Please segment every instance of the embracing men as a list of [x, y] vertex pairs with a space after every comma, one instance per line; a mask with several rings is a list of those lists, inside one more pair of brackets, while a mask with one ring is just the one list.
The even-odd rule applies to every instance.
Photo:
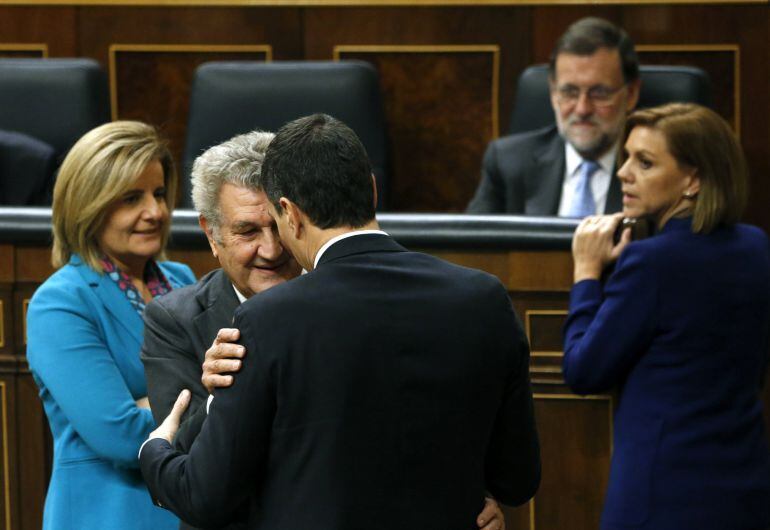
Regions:
[[[315, 115], [286, 124], [270, 145], [258, 183], [284, 245], [309, 274], [277, 285], [246, 301], [236, 312], [234, 328], [239, 328], [246, 353], [230, 387], [216, 390], [207, 417], [199, 405], [193, 414], [202, 414], [200, 433], [185, 455], [169, 445], [183, 408], [183, 398], [143, 448], [139, 460], [152, 493], [160, 503], [197, 526], [221, 526], [241, 517], [245, 528], [298, 529], [476, 528], [486, 491], [506, 504], [521, 504], [533, 495], [539, 480], [539, 457], [528, 374], [528, 347], [505, 290], [494, 277], [404, 249], [378, 228], [374, 215], [375, 193], [366, 153], [350, 128], [328, 116]], [[151, 365], [147, 363], [151, 402], [153, 397]], [[226, 246], [224, 240], [212, 247], [216, 253]]]

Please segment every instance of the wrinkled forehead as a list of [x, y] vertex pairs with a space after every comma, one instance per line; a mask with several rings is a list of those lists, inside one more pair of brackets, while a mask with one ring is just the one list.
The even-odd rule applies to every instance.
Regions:
[[222, 186], [219, 199], [220, 212], [222, 224], [234, 229], [243, 228], [249, 226], [258, 228], [269, 227], [274, 224], [268, 208], [270, 203], [264, 191], [227, 183]]
[[581, 55], [565, 52], [559, 54], [556, 59], [555, 66], [555, 82], [559, 87], [568, 84], [588, 88], [601, 85], [609, 87], [615, 87], [623, 84], [623, 75], [620, 56], [617, 49], [605, 48], [599, 48], [591, 55]]

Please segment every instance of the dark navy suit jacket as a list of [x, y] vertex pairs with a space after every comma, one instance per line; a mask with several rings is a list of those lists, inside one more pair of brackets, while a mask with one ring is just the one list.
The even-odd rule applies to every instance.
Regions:
[[636, 529], [675, 530], [757, 530], [770, 528], [770, 458], [759, 396], [766, 365], [770, 308], [770, 254], [767, 237], [760, 229], [745, 225], [718, 229], [709, 235], [692, 234], [690, 219], [671, 219], [657, 236], [628, 245], [604, 287], [598, 281], [586, 280], [573, 285], [565, 331], [564, 372], [566, 381], [577, 393], [597, 393], [619, 386], [620, 392], [614, 421], [614, 448], [601, 528], [605, 530]]
[[[542, 129], [503, 137], [490, 142], [484, 155], [481, 180], [473, 198], [465, 211], [472, 214], [517, 214], [537, 216], [556, 216], [558, 212], [565, 172], [565, 144], [554, 125]], [[622, 207], [622, 195], [618, 178], [612, 177], [608, 192], [605, 213], [619, 212]]]
[[505, 289], [496, 278], [481, 272], [456, 266], [429, 256], [408, 251], [384, 235], [360, 235], [339, 241], [328, 248], [314, 271], [249, 298], [236, 312], [235, 327], [240, 328], [247, 354], [232, 387], [216, 390], [209, 414], [188, 455], [179, 455], [165, 440], [150, 440], [142, 450], [139, 462], [154, 497], [195, 526], [226, 525], [241, 504], [249, 504], [248, 528], [276, 530], [392, 530], [400, 527], [439, 530], [473, 530], [487, 490], [503, 503], [520, 505], [533, 495], [539, 481], [539, 448], [535, 428], [528, 367], [528, 346]]

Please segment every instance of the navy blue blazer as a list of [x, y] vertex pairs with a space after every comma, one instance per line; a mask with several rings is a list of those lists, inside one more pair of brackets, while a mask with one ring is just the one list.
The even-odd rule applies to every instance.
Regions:
[[693, 234], [690, 219], [671, 219], [657, 236], [628, 245], [604, 287], [593, 279], [574, 284], [565, 328], [564, 373], [567, 383], [579, 394], [602, 392], [617, 386], [620, 390], [614, 421], [614, 449], [601, 526], [602, 530], [641, 529], [756, 530], [770, 528], [770, 455], [759, 398], [768, 348], [768, 319], [770, 315], [770, 251], [766, 235], [758, 228], [745, 225], [717, 229], [712, 234]]

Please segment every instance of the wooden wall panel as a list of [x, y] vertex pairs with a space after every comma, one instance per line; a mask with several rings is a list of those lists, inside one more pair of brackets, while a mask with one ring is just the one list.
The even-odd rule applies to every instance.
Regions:
[[[392, 57], [386, 65], [379, 62], [384, 56], [345, 53], [344, 56], [369, 60], [380, 67], [388, 106], [388, 128], [392, 145], [390, 205], [393, 211], [463, 211], [478, 182], [481, 157], [487, 142], [496, 135], [494, 125], [484, 124], [486, 112], [482, 107], [491, 95], [488, 86], [489, 67], [466, 58], [440, 63], [416, 53], [396, 64]], [[498, 93], [498, 130], [505, 130], [511, 110], [513, 87], [517, 73], [528, 64], [529, 46], [529, 8], [508, 9], [504, 8], [366, 8], [323, 8], [305, 11], [306, 57], [310, 59], [329, 59], [335, 46], [462, 46], [497, 45], [500, 50]], [[446, 81], [460, 86], [460, 91], [453, 90]]]
[[107, 68], [109, 46], [116, 43], [188, 45], [239, 45], [270, 44], [274, 52], [274, 60], [302, 59], [302, 22], [299, 9], [290, 8], [228, 8], [120, 7], [82, 7], [78, 15], [82, 30], [78, 34], [79, 54], [99, 60]]
[[52, 442], [47, 420], [38, 396], [38, 388], [24, 363], [16, 380], [17, 384], [16, 424], [14, 430], [18, 451], [15, 459], [16, 465], [15, 477], [18, 484], [19, 499], [18, 500], [19, 514], [12, 528], [19, 530], [39, 530], [42, 526], [42, 516], [47, 486], [51, 473], [53, 453]]
[[71, 57], [78, 56], [78, 51], [76, 45], [76, 34], [78, 30], [77, 19], [78, 8], [71, 6], [12, 6], [2, 5], [0, 9], [0, 42], [7, 43], [47, 44], [49, 55], [55, 57]]
[[463, 211], [477, 185], [476, 172], [487, 142], [497, 134], [497, 84], [499, 68], [499, 48], [495, 46], [376, 46], [368, 48], [349, 45], [338, 50], [341, 59], [357, 59], [369, 61], [379, 71], [391, 149], [390, 195], [394, 198], [390, 208], [396, 211]]
[[110, 48], [110, 85], [113, 119], [133, 119], [155, 124], [169, 141], [178, 168], [182, 168], [182, 160], [188, 116], [191, 88], [195, 70], [200, 64], [210, 61], [265, 61], [271, 59], [272, 49], [266, 45], [151, 45], [112, 44]]
[[583, 398], [571, 395], [547, 395], [535, 394], [535, 410], [540, 438], [543, 473], [540, 489], [534, 500], [534, 515], [533, 530], [544, 529], [594, 530], [598, 528], [604, 493], [607, 485], [612, 444], [612, 401], [610, 397], [600, 396]]
[[4, 358], [0, 360], [5, 366], [1, 367], [0, 382], [0, 525], [4, 528], [10, 530], [18, 517], [18, 510], [16, 504], [18, 500], [18, 484], [13, 478], [17, 470], [16, 442], [12, 437], [9, 426], [15, 424], [16, 420], [15, 407], [16, 402], [15, 391], [14, 363]]
[[26, 315], [31, 298], [40, 283], [21, 282], [14, 285], [13, 298], [13, 334], [14, 338], [13, 351], [17, 356], [24, 358], [26, 351], [27, 338]]
[[12, 350], [11, 337], [11, 324], [12, 320], [11, 315], [11, 285], [7, 284], [2, 284], [0, 287], [0, 354], [5, 354]]
[[531, 352], [544, 352], [548, 353], [559, 352], [562, 350], [562, 336], [561, 334], [567, 312], [566, 310], [557, 310], [551, 309], [545, 310], [527, 309], [524, 314], [524, 324], [526, 333], [530, 343]]
[[518, 73], [529, 64], [531, 20], [529, 7], [464, 7], [361, 7], [308, 9], [304, 11], [305, 46], [304, 51], [305, 58], [315, 60], [331, 58], [334, 47], [340, 45], [477, 45], [494, 44], [500, 46], [499, 112], [502, 117], [501, 131], [505, 131], [512, 108], [512, 88]]

